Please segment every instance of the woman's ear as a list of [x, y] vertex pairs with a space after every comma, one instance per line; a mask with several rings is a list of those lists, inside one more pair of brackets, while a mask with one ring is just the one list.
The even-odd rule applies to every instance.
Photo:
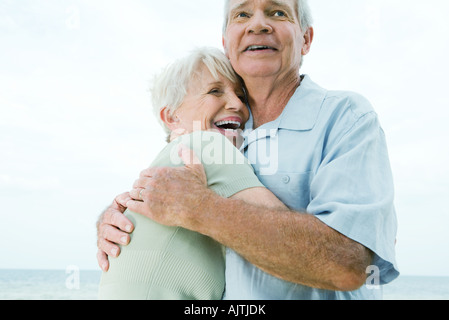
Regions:
[[173, 131], [178, 127], [179, 120], [176, 115], [171, 112], [169, 107], [167, 106], [160, 110], [160, 118], [172, 132]]

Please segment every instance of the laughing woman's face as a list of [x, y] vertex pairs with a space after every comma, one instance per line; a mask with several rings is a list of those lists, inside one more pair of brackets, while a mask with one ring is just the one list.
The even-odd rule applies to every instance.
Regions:
[[238, 137], [249, 117], [249, 112], [245, 102], [245, 97], [243, 89], [240, 83], [233, 83], [225, 77], [220, 74], [218, 79], [214, 78], [206, 66], [202, 65], [200, 71], [192, 80], [188, 92], [181, 105], [174, 113], [170, 115], [167, 110], [163, 110], [162, 119], [173, 133], [172, 140], [178, 136], [200, 130], [204, 131], [213, 130], [218, 131], [228, 137]]

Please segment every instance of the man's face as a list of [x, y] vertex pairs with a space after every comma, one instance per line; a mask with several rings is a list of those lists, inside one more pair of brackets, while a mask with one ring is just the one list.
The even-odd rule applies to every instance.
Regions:
[[231, 0], [228, 25], [223, 41], [226, 53], [237, 73], [246, 81], [255, 77], [281, 77], [292, 72], [297, 73], [300, 67], [302, 56], [308, 53], [310, 46], [312, 29], [305, 33], [301, 29], [296, 6], [296, 0]]

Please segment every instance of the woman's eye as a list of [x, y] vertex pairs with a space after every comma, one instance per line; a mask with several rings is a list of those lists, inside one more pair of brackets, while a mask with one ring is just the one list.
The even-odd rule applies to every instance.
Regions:
[[209, 91], [208, 94], [210, 94], [217, 95], [221, 93], [222, 92], [218, 89], [213, 89]]

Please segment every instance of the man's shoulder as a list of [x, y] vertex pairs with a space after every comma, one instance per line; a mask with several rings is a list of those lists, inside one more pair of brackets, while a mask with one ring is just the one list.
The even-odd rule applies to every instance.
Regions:
[[[313, 101], [321, 104], [322, 113], [324, 110], [332, 114], [343, 112], [348, 112], [357, 118], [358, 118], [369, 113], [374, 113], [374, 108], [368, 99], [363, 95], [353, 91], [343, 90], [329, 90], [322, 87], [313, 81], [308, 75], [304, 75], [303, 86], [304, 91], [302, 97], [307, 97], [312, 96], [318, 98]], [[310, 101], [310, 99], [306, 101]]]
[[370, 101], [364, 96], [358, 93], [350, 91], [332, 90], [334, 91], [328, 91], [324, 100], [324, 104], [333, 112], [350, 112], [355, 118], [359, 118], [367, 114], [372, 113], [376, 113]]
[[376, 123], [378, 122], [375, 110], [369, 100], [361, 94], [353, 91], [335, 90], [324, 90], [324, 96], [320, 110], [320, 114], [316, 126], [317, 129], [321, 128], [327, 132], [332, 132], [338, 141], [342, 136], [348, 132], [358, 124], [361, 126], [365, 124]]

